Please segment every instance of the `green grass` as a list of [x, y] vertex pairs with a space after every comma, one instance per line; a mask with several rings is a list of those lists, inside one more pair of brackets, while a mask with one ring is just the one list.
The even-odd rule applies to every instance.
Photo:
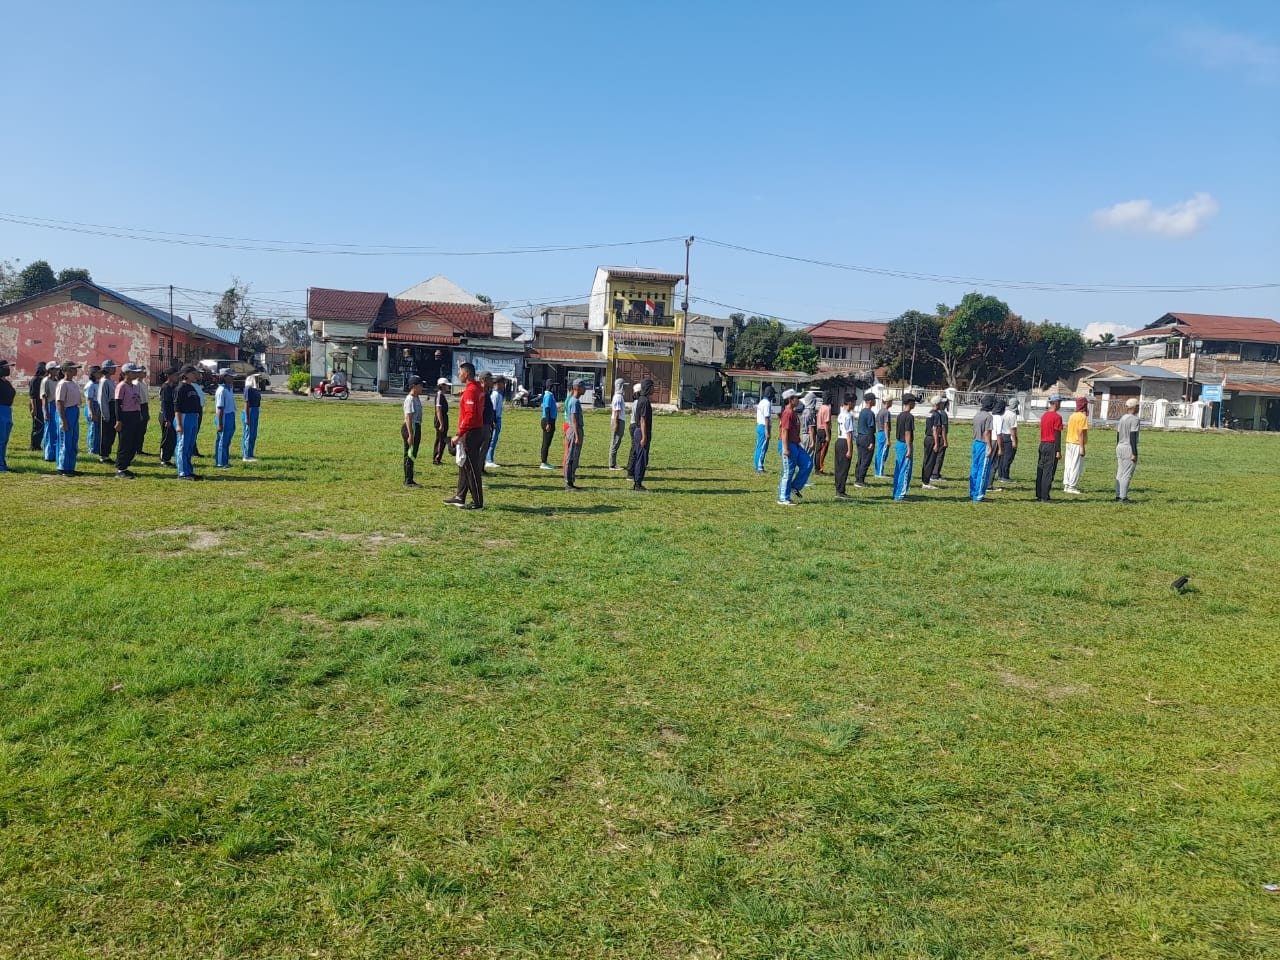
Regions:
[[[0, 603], [0, 957], [1262, 958], [1280, 955], [1280, 897], [1261, 888], [1280, 879], [1280, 758], [1277, 437], [1148, 433], [1129, 508], [1111, 503], [1112, 443], [1095, 436], [1079, 500], [1038, 506], [1029, 493], [1030, 455], [1014, 465], [1022, 489], [977, 506], [965, 500], [961, 443], [948, 463], [949, 489], [892, 505], [883, 483], [839, 504], [825, 479], [793, 510], [775, 507], [776, 455], [764, 479], [750, 472], [754, 425], [746, 419], [659, 417], [648, 497], [602, 468], [607, 421], [589, 417], [582, 496], [564, 495], [557, 475], [537, 470], [535, 413], [509, 411], [499, 458], [484, 513], [444, 508], [455, 471], [422, 464], [425, 490], [401, 487], [396, 406], [270, 400], [264, 410], [259, 462], [199, 484], [177, 484], [145, 460], [137, 482], [49, 476], [14, 434], [11, 475], [0, 475], [5, 547]], [[1168, 583], [1185, 572], [1193, 589], [1177, 596]]]

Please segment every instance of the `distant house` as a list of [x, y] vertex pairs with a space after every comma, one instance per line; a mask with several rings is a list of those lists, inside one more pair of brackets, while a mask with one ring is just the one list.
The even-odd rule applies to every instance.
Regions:
[[1104, 401], [1113, 400], [1123, 401], [1131, 397], [1146, 401], [1163, 399], [1177, 402], [1184, 397], [1185, 377], [1159, 367], [1134, 364], [1111, 364], [1081, 377], [1078, 383], [1076, 392], [1090, 391]]
[[[309, 289], [307, 313], [312, 329], [312, 384], [342, 369], [355, 389], [402, 392], [411, 376], [418, 375], [431, 384], [441, 377], [457, 382], [458, 364], [471, 361], [478, 371], [486, 370], [518, 382], [524, 373], [525, 344], [511, 337], [495, 335], [493, 307], [469, 295], [462, 297], [449, 291], [447, 278], [436, 278], [407, 292], [430, 292], [430, 283], [454, 299], [441, 301], [421, 301], [379, 292], [351, 291], [314, 287]], [[520, 329], [511, 324], [508, 329], [514, 332]]]
[[[722, 370], [726, 360], [729, 335], [733, 327], [733, 320], [689, 313], [685, 323], [681, 370], [681, 406], [690, 406], [696, 403], [723, 402], [727, 386]], [[706, 389], [717, 382], [723, 389]]]
[[526, 360], [526, 383], [534, 392], [544, 388], [548, 381], [554, 382], [556, 395], [562, 399], [569, 384], [576, 378], [590, 379], [596, 389], [608, 392], [609, 386], [604, 383], [607, 361], [603, 348], [604, 331], [590, 328], [588, 303], [546, 307], [534, 321], [532, 342]]
[[1221, 422], [1245, 429], [1280, 430], [1280, 323], [1268, 318], [1182, 313], [1168, 313], [1144, 327], [1117, 338], [1134, 349], [1136, 363], [1163, 368], [1178, 375], [1185, 386], [1185, 399], [1196, 399], [1204, 385], [1222, 386], [1225, 392], [1221, 413]]
[[39, 361], [71, 359], [89, 365], [109, 358], [120, 364], [131, 362], [146, 365], [154, 381], [157, 371], [170, 363], [210, 359], [238, 360], [240, 331], [201, 327], [184, 318], [124, 295], [92, 281], [74, 280], [45, 292], [0, 306], [0, 355], [10, 359], [15, 377], [31, 377]]
[[818, 353], [818, 366], [816, 376], [820, 379], [839, 377], [851, 379], [869, 379], [875, 366], [874, 353], [884, 341], [887, 323], [863, 321], [827, 320], [806, 328]]
[[607, 357], [606, 382], [620, 378], [631, 384], [648, 378], [654, 382], [653, 403], [673, 406], [679, 402], [685, 319], [676, 309], [676, 286], [684, 280], [684, 275], [643, 268], [601, 266], [597, 269], [589, 302], [588, 326], [603, 333], [603, 349]]

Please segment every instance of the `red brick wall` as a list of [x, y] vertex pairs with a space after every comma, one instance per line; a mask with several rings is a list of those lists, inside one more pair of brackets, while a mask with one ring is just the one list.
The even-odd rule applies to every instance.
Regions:
[[15, 382], [29, 378], [40, 360], [72, 360], [87, 365], [111, 358], [120, 366], [125, 362], [148, 363], [153, 349], [153, 333], [148, 327], [76, 301], [67, 301], [0, 317], [0, 356], [11, 360]]

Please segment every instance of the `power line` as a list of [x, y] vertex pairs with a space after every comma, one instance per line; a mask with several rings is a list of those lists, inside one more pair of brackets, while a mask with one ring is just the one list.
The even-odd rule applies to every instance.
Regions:
[[1249, 284], [1144, 285], [1140, 284], [1085, 284], [1062, 282], [1005, 280], [989, 278], [955, 276], [871, 267], [767, 251], [699, 236], [699, 241], [725, 249], [795, 262], [866, 274], [939, 283], [964, 285], [983, 284], [1013, 289], [1052, 292], [1099, 293], [1181, 293], [1243, 291], [1280, 288], [1280, 282]]
[[0, 213], [0, 221], [25, 226], [105, 237], [187, 246], [257, 252], [340, 256], [485, 257], [567, 252], [657, 244], [683, 239], [679, 236], [642, 240], [559, 245], [555, 244], [500, 249], [460, 251], [425, 247], [271, 240], [180, 233], [47, 219]]

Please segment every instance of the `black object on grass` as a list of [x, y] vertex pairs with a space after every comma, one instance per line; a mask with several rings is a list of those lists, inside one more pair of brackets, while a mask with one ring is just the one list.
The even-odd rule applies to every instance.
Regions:
[[1188, 576], [1180, 576], [1172, 582], [1171, 587], [1175, 592], [1182, 593], [1189, 580]]

